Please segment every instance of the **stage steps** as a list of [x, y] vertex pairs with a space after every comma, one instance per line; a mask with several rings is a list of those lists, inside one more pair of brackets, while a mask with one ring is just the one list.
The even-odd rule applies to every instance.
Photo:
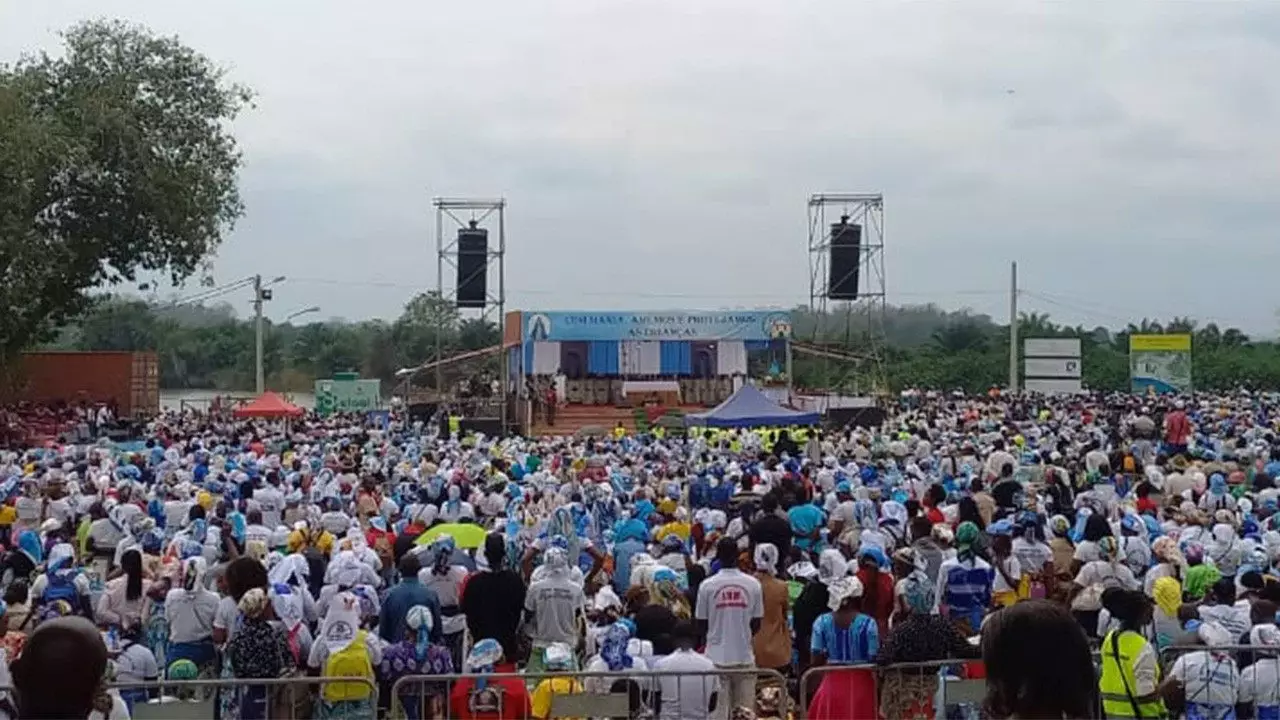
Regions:
[[[535, 436], [554, 435], [571, 435], [585, 427], [594, 426], [600, 427], [610, 434], [620, 421], [630, 434], [637, 431], [637, 410], [643, 415], [643, 410], [635, 408], [625, 408], [603, 405], [569, 404], [560, 408], [556, 414], [554, 427], [546, 425], [544, 417], [539, 413], [534, 422], [531, 434]], [[687, 405], [677, 408], [668, 408], [688, 414], [706, 412], [705, 406]]]

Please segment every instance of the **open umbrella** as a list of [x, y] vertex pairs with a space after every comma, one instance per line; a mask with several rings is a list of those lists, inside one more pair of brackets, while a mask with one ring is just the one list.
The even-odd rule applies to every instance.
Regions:
[[487, 534], [484, 528], [477, 525], [465, 523], [446, 523], [430, 528], [418, 537], [414, 544], [423, 545], [429, 544], [442, 534], [448, 534], [452, 536], [457, 547], [467, 549], [483, 547]]

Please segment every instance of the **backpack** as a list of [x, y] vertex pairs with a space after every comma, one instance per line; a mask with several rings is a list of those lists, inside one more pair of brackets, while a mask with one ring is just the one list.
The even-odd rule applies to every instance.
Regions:
[[366, 700], [370, 697], [375, 675], [366, 643], [366, 631], [359, 630], [352, 642], [336, 653], [330, 653], [325, 663], [324, 677], [342, 677], [362, 679], [370, 682], [328, 682], [323, 691], [323, 699], [329, 703]]
[[46, 574], [47, 584], [41, 599], [42, 604], [50, 604], [59, 600], [65, 600], [74, 608], [79, 608], [79, 593], [74, 582], [78, 572], [51, 572]]
[[279, 677], [285, 669], [282, 665], [279, 641], [279, 630], [266, 620], [245, 621], [227, 645], [227, 656], [230, 660], [235, 677], [245, 679], [269, 679]]

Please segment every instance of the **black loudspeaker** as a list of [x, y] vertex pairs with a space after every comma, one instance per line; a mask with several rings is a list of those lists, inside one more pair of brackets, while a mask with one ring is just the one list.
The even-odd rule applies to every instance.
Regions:
[[488, 230], [476, 227], [476, 221], [471, 221], [468, 227], [459, 229], [457, 236], [457, 280], [456, 305], [460, 308], [484, 308], [487, 304], [486, 282], [487, 278], [488, 243]]
[[847, 216], [843, 216], [840, 223], [831, 224], [829, 272], [827, 298], [835, 300], [856, 300], [858, 296], [859, 282], [861, 225], [849, 224]]

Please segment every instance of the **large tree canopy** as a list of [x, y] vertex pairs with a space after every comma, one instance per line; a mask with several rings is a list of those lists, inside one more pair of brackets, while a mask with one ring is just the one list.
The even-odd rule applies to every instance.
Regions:
[[252, 99], [248, 89], [227, 81], [222, 70], [175, 38], [154, 36], [144, 29], [117, 22], [89, 22], [64, 33], [64, 55], [37, 54], [0, 67], [0, 357], [42, 340], [55, 325], [84, 308], [90, 289], [135, 280], [140, 272], [160, 272], [179, 283], [201, 270], [243, 210], [236, 179], [242, 158], [227, 125]]

